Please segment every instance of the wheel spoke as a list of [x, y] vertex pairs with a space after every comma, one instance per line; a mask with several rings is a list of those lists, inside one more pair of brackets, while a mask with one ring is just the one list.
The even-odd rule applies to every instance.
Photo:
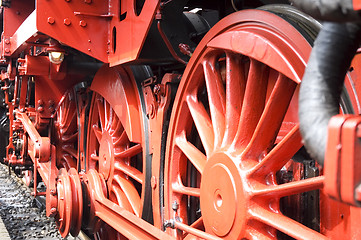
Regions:
[[136, 156], [138, 154], [142, 152], [142, 148], [141, 144], [137, 144], [121, 152], [115, 152], [114, 155], [115, 157], [124, 158]]
[[[190, 227], [197, 229], [201, 229], [204, 230], [203, 219], [201, 216], [200, 218], [198, 218], [195, 222], [190, 225]], [[183, 235], [183, 239], [186, 240], [198, 240], [199, 238], [193, 235], [186, 233]]]
[[121, 136], [117, 137], [113, 143], [115, 147], [125, 144], [125, 143], [130, 140], [128, 140], [128, 136], [127, 135], [125, 130], [124, 132], [124, 128], [120, 135]]
[[104, 107], [103, 100], [99, 97], [96, 102], [98, 110], [98, 114], [101, 126], [101, 129], [105, 129], [105, 111]]
[[274, 198], [278, 197], [278, 198], [292, 195], [305, 192], [314, 190], [322, 188], [324, 183], [324, 176], [318, 176], [320, 177], [316, 177], [302, 180], [298, 181], [290, 182], [278, 185], [274, 185], [268, 186], [269, 185], [257, 186], [257, 190], [253, 190], [251, 195], [254, 197], [263, 197], [261, 198], [269, 197]]
[[96, 137], [98, 142], [100, 143], [102, 138], [102, 132], [100, 128], [99, 128], [95, 123], [92, 127], [94, 133]]
[[67, 117], [68, 117], [70, 110], [69, 112], [69, 108], [66, 107], [65, 104], [61, 104], [63, 105], [60, 105], [58, 116], [59, 122], [60, 123], [62, 127], [66, 125], [67, 121]]
[[176, 144], [186, 156], [189, 160], [200, 173], [202, 174], [207, 160], [206, 156], [197, 148], [194, 145], [187, 141], [185, 134], [185, 132], [182, 132], [176, 139]]
[[141, 184], [143, 184], [143, 180], [144, 178], [143, 173], [138, 170], [135, 168], [125, 164], [121, 161], [120, 162], [116, 162], [114, 165], [115, 170], [118, 170], [124, 173], [132, 178]]
[[214, 147], [214, 137], [212, 124], [208, 114], [203, 105], [203, 104], [196, 100], [197, 99], [193, 96], [188, 96], [187, 99], [187, 103], [192, 117], [199, 135], [204, 148], [208, 156], [208, 154], [210, 154]]
[[258, 157], [268, 151], [273, 145], [278, 133], [285, 115], [289, 106], [289, 104], [293, 96], [294, 91], [297, 85], [296, 83], [290, 80], [285, 76], [283, 74], [279, 74], [276, 84], [269, 98], [266, 106], [259, 122], [254, 133], [251, 141], [244, 153], [244, 155], [247, 158], [258, 159]]
[[191, 224], [191, 227], [199, 229], [202, 228], [204, 228], [203, 219], [201, 216], [200, 218], [198, 218], [195, 222]]
[[248, 229], [245, 233], [245, 239], [250, 240], [273, 240], [275, 239], [274, 236], [271, 235], [271, 233], [267, 232], [267, 230], [262, 229], [261, 231], [258, 229]]
[[190, 234], [186, 233], [184, 234], [182, 239], [185, 240], [198, 240], [199, 238]]
[[203, 66], [204, 70], [206, 86], [207, 90], [210, 111], [215, 139], [214, 140], [214, 145], [218, 146], [222, 143], [225, 127], [224, 123], [225, 117], [224, 119], [225, 113], [225, 92], [219, 70], [216, 65], [217, 58], [214, 57], [203, 62]]
[[302, 146], [302, 138], [299, 129], [299, 125], [297, 124], [265, 157], [265, 158], [250, 171], [250, 175], [256, 174], [260, 176], [273, 172], [275, 172], [281, 169], [296, 153]]
[[217, 240], [221, 240], [223, 239], [216, 236], [212, 235], [208, 233], [191, 227], [183, 223], [176, 221], [175, 223], [175, 227], [189, 234], [191, 234], [201, 239]]
[[[86, 152], [86, 156], [90, 156], [86, 164], [87, 172], [95, 171], [102, 176], [102, 185], [103, 189], [106, 193], [105, 198], [122, 208], [138, 218], [144, 217], [144, 220], [149, 221], [151, 217], [150, 206], [151, 195], [148, 194], [148, 189], [144, 186], [145, 180], [145, 167], [148, 167], [145, 161], [145, 154], [142, 154], [145, 141], [143, 137], [142, 130], [136, 132], [134, 138], [137, 139], [134, 143], [129, 140], [129, 137], [122, 124], [120, 117], [134, 117], [131, 121], [138, 121], [138, 114], [129, 116], [120, 115], [113, 109], [126, 109], [126, 111], [121, 111], [121, 114], [133, 113], [136, 108], [137, 111], [141, 107], [138, 103], [132, 101], [139, 99], [137, 88], [132, 89], [134, 79], [130, 72], [120, 67], [116, 71], [127, 71], [116, 77], [132, 77], [128, 79], [116, 79], [117, 83], [121, 82], [125, 84], [127, 92], [129, 89], [130, 100], [119, 95], [123, 94], [117, 90], [112, 96], [118, 100], [115, 104], [109, 102], [96, 92], [93, 93], [90, 109], [89, 116]], [[123, 235], [115, 230], [109, 231], [112, 227], [104, 222], [102, 227], [96, 229], [94, 233], [107, 239], [109, 238], [124, 239]], [[114, 70], [110, 69], [111, 73]]]
[[61, 127], [64, 125], [65, 113], [64, 114], [65, 108], [61, 107], [60, 107], [57, 114], [57, 121]]
[[246, 81], [243, 68], [243, 65], [241, 65], [241, 56], [233, 53], [227, 52], [226, 55], [226, 103], [225, 136], [223, 141], [223, 145], [231, 144], [236, 134], [239, 122], [246, 84]]
[[325, 236], [299, 223], [292, 219], [285, 216], [280, 213], [276, 213], [271, 211], [255, 205], [249, 212], [255, 220], [265, 223], [265, 224], [274, 228], [294, 238], [299, 239], [327, 239]]
[[64, 145], [62, 148], [63, 151], [70, 154], [72, 157], [77, 158], [78, 154], [78, 153], [76, 149], [74, 149], [74, 147], [68, 145]]
[[109, 103], [106, 101], [104, 101], [104, 105], [105, 119], [104, 128], [102, 128], [106, 131], [109, 131], [111, 119], [112, 119], [112, 110]]
[[110, 132], [109, 132], [112, 137], [118, 137], [119, 135], [117, 134], [122, 133], [123, 133], [124, 128], [123, 127], [120, 121], [117, 117], [114, 117], [113, 120], [113, 122], [110, 129]]
[[236, 149], [238, 148], [242, 149], [248, 144], [252, 137], [255, 129], [264, 109], [266, 97], [267, 89], [267, 85], [269, 72], [269, 68], [260, 62], [255, 60], [251, 59], [250, 64], [245, 92], [240, 119], [238, 127], [236, 136], [233, 143]]
[[117, 203], [120, 206], [125, 209], [129, 211], [132, 211], [132, 207], [129, 201], [129, 200], [119, 185], [113, 184], [110, 190], [111, 190], [111, 194], [112, 193], [115, 195], [116, 199], [111, 199], [112, 201]]
[[[166, 149], [164, 173], [164, 219], [174, 219], [174, 202], [179, 206], [178, 215], [184, 220], [172, 222], [176, 230], [171, 232], [179, 239], [275, 239], [284, 237], [294, 239], [325, 239], [323, 235], [302, 224], [312, 225], [305, 220], [324, 214], [319, 198], [309, 199], [309, 205], [315, 208], [316, 215], [297, 218], [304, 208], [298, 203], [303, 200], [305, 192], [322, 192], [324, 185], [324, 176], [320, 176], [302, 179], [304, 174], [301, 160], [311, 160], [303, 147], [297, 116], [299, 91], [298, 86], [311, 47], [299, 31], [291, 24], [287, 24], [287, 20], [294, 20], [293, 8], [271, 6], [263, 9], [277, 13], [264, 15], [260, 12], [239, 13], [239, 18], [228, 18], [229, 23], [210, 33], [195, 52], [182, 78], [173, 107]], [[277, 26], [277, 21], [284, 21]], [[282, 16], [277, 16], [282, 11]], [[298, 17], [302, 18], [302, 12]], [[328, 205], [327, 201], [322, 203]]]
[[70, 135], [68, 135], [62, 136], [62, 141], [65, 142], [74, 142], [78, 140], [78, 132], [74, 133]]
[[72, 115], [70, 116], [70, 108], [67, 110], [62, 112], [65, 112], [65, 114], [63, 114], [59, 117], [61, 117], [64, 119], [58, 118], [61, 119], [60, 126], [60, 130], [63, 134], [64, 133], [68, 132], [69, 128], [73, 126], [71, 124], [74, 119], [75, 121], [76, 116], [76, 112], [71, 112]]
[[200, 188], [185, 187], [183, 183], [182, 182], [180, 175], [178, 175], [178, 177], [177, 181], [172, 184], [172, 190], [175, 192], [190, 196], [199, 197], [200, 197]]
[[74, 163], [74, 159], [69, 155], [64, 155], [62, 156], [63, 160], [64, 161], [61, 161], [63, 165], [67, 170], [71, 168], [72, 167], [77, 167], [72, 165]]
[[99, 161], [99, 156], [98, 156], [94, 153], [90, 155], [90, 158], [95, 161]]
[[136, 216], [140, 216], [140, 206], [141, 200], [138, 193], [133, 184], [129, 181], [125, 179], [119, 175], [115, 175], [114, 178], [115, 180], [119, 185], [126, 196]]

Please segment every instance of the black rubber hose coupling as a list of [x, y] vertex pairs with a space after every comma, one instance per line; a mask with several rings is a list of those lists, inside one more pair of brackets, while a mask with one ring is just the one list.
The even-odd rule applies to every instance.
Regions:
[[323, 27], [316, 40], [301, 84], [299, 98], [299, 117], [301, 133], [303, 137], [305, 147], [312, 157], [316, 159], [319, 164], [323, 165], [327, 142], [328, 124], [332, 116], [339, 114], [340, 102], [340, 96], [343, 88], [345, 76], [353, 58], [359, 46], [361, 38], [361, 25], [359, 22], [343, 23], [334, 23], [326, 22]]

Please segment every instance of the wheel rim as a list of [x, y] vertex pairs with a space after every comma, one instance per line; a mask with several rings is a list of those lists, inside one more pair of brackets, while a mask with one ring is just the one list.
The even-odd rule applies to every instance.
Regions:
[[75, 98], [73, 91], [69, 91], [64, 95], [59, 104], [57, 108], [55, 126], [55, 133], [54, 135], [56, 143], [57, 149], [57, 164], [58, 168], [66, 168], [68, 171], [71, 167], [77, 169], [78, 151], [78, 145], [77, 147], [78, 138], [77, 112]]
[[[142, 211], [141, 197], [142, 195], [142, 185], [144, 180], [143, 171], [142, 145], [139, 143], [134, 143], [130, 142], [126, 132], [122, 124], [111, 105], [98, 93], [94, 93], [91, 105], [89, 117], [87, 153], [88, 159], [87, 166], [87, 170], [94, 169], [100, 173], [105, 179], [109, 199], [139, 217]], [[122, 236], [109, 226], [102, 222], [98, 222], [95, 227], [95, 237], [101, 239], [107, 236], [111, 233], [113, 237], [122, 238]]]
[[195, 53], [183, 77], [175, 103], [171, 119], [165, 166], [165, 203], [166, 219], [179, 218], [188, 225], [182, 237], [186, 237], [188, 232], [200, 232], [198, 237], [215, 235], [224, 239], [259, 238], [277, 238], [277, 230], [295, 238], [323, 238], [324, 236], [282, 214], [280, 210], [280, 198], [321, 188], [323, 184], [323, 176], [278, 185], [276, 174], [302, 147], [298, 126], [297, 109], [298, 84], [303, 72], [304, 64], [311, 48], [303, 37], [290, 24], [273, 14], [255, 10], [233, 14], [217, 25], [213, 31], [206, 36]]

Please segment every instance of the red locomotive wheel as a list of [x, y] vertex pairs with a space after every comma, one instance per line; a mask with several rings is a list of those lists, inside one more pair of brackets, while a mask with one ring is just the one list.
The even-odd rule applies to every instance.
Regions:
[[77, 236], [80, 232], [82, 219], [83, 201], [80, 178], [77, 172], [74, 168], [70, 168], [68, 173], [65, 168], [60, 168], [57, 179], [57, 214], [55, 218], [60, 234], [61, 232], [62, 237], [66, 237], [70, 232], [73, 236]]
[[78, 144], [78, 135], [77, 114], [75, 98], [74, 92], [71, 90], [65, 94], [61, 100], [57, 108], [55, 126], [55, 133], [54, 135], [57, 147], [57, 164], [58, 168], [66, 168], [68, 171], [71, 167], [77, 169], [78, 150], [77, 142]]
[[190, 239], [194, 236], [207, 239], [274, 239], [285, 235], [298, 239], [325, 239], [324, 235], [289, 217], [281, 211], [281, 198], [322, 188], [324, 180], [323, 176], [304, 179], [294, 177], [291, 182], [280, 182], [277, 176], [281, 169], [293, 163], [292, 159], [302, 148], [297, 116], [298, 102], [298, 88], [311, 47], [303, 35], [288, 22], [274, 14], [259, 10], [247, 10], [230, 15], [216, 25], [206, 36], [194, 53], [182, 79], [175, 101], [170, 123], [164, 175], [165, 181], [165, 220], [176, 228], [172, 233], [182, 238]]
[[[142, 209], [141, 192], [142, 194], [142, 185], [144, 180], [143, 169], [143, 158], [142, 153], [143, 149], [141, 143], [134, 143], [130, 141], [124, 128], [119, 118], [110, 104], [98, 93], [94, 93], [91, 105], [89, 118], [88, 133], [87, 156], [88, 156], [87, 170], [94, 169], [103, 176], [105, 181], [109, 199], [139, 217], [141, 217]], [[109, 235], [113, 239], [122, 239], [122, 236], [109, 226], [104, 223], [100, 222], [95, 225], [95, 237], [98, 239], [108, 239]]]

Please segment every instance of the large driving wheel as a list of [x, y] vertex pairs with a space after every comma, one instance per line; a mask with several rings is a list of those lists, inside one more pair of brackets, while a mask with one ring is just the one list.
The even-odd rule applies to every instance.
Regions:
[[[132, 142], [121, 119], [116, 111], [114, 106], [107, 101], [103, 96], [94, 91], [90, 109], [88, 126], [87, 157], [87, 170], [94, 169], [101, 175], [105, 183], [106, 194], [110, 200], [139, 217], [143, 217], [143, 206], [145, 186], [144, 186], [146, 177], [144, 170], [146, 163], [144, 152], [145, 151], [144, 140], [137, 142]], [[123, 237], [103, 221], [98, 221], [94, 227], [94, 235], [96, 239], [123, 239]], [[129, 102], [121, 101], [121, 97], [118, 97], [116, 104], [126, 104], [125, 109], [137, 107], [141, 111], [141, 106], [128, 106]], [[139, 97], [137, 92], [131, 93]], [[143, 139], [144, 135], [138, 137], [138, 139]], [[135, 81], [130, 78], [125, 81]], [[145, 134], [143, 130], [138, 132]], [[130, 91], [133, 89], [126, 89]]]
[[56, 143], [57, 149], [57, 166], [60, 170], [60, 168], [64, 168], [68, 170], [71, 168], [77, 169], [78, 153], [78, 129], [77, 116], [76, 101], [74, 91], [70, 90], [63, 96], [57, 108], [55, 124], [55, 129], [54, 138]]
[[206, 36], [194, 53], [182, 79], [175, 102], [170, 122], [164, 172], [165, 184], [165, 215], [166, 225], [178, 229], [170, 232], [182, 238], [191, 239], [195, 237], [210, 239], [271, 239], [289, 237], [300, 239], [322, 239], [326, 237], [318, 229], [307, 226], [287, 212], [287, 201], [281, 201], [291, 196], [323, 188], [323, 176], [304, 178], [291, 175], [291, 181], [285, 181], [278, 176], [282, 170], [298, 164], [299, 157], [308, 158], [302, 146], [297, 117], [298, 88], [311, 47], [304, 35], [306, 28], [302, 33], [288, 21], [272, 13], [259, 10], [247, 10], [230, 15], [215, 26]]

